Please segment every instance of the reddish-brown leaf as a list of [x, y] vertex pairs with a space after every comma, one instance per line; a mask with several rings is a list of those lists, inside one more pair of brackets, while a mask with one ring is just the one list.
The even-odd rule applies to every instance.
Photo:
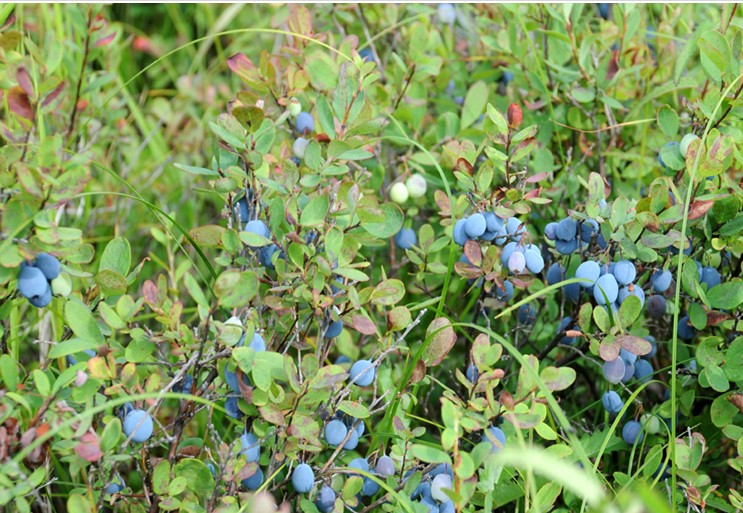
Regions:
[[459, 171], [465, 172], [469, 175], [472, 176], [474, 172], [474, 169], [471, 163], [470, 163], [465, 159], [460, 156], [457, 160], [454, 170]]
[[351, 327], [357, 331], [363, 334], [368, 335], [372, 335], [376, 333], [376, 326], [373, 321], [361, 314], [355, 314], [351, 319]]
[[17, 86], [9, 89], [7, 96], [7, 101], [11, 112], [18, 116], [29, 120], [33, 119], [34, 113], [30, 102], [28, 96], [21, 87]]
[[29, 74], [25, 67], [21, 67], [17, 69], [16, 78], [19, 85], [25, 93], [29, 98], [35, 98], [33, 83]]
[[420, 382], [424, 378], [426, 374], [426, 364], [420, 359], [416, 364], [412, 374], [410, 382], [413, 384]]
[[619, 69], [619, 54], [618, 50], [614, 50], [611, 57], [606, 73], [606, 80], [609, 81], [618, 73]]
[[44, 99], [41, 103], [42, 107], [46, 107], [58, 98], [65, 88], [66, 84], [64, 82], [60, 82]]
[[97, 40], [95, 44], [93, 45], [96, 47], [102, 47], [107, 45], [111, 43], [114, 39], [117, 33], [113, 32], [112, 33]]
[[228, 67], [237, 75], [241, 75], [251, 70], [255, 69], [255, 65], [252, 62], [244, 53], [239, 53], [234, 55], [227, 60]]
[[153, 305], [158, 305], [159, 301], [159, 292], [157, 287], [155, 283], [148, 279], [143, 285], [142, 289], [142, 293], [145, 300], [148, 304]]
[[527, 183], [537, 183], [548, 178], [549, 177], [549, 173], [545, 172], [541, 172], [534, 175], [528, 177], [525, 181]]
[[87, 431], [81, 438], [81, 442], [74, 448], [77, 455], [89, 462], [94, 462], [99, 460], [102, 456], [97, 435], [91, 431]]
[[691, 220], [699, 218], [705, 215], [708, 210], [714, 205], [714, 200], [697, 200], [690, 205], [690, 209], [688, 219]]

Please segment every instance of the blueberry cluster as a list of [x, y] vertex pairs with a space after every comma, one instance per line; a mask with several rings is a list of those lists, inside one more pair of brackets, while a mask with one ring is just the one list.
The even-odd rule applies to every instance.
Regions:
[[620, 382], [625, 383], [629, 382], [633, 377], [641, 382], [645, 382], [649, 380], [654, 371], [647, 354], [640, 358], [636, 355], [622, 348], [618, 356], [613, 360], [604, 362], [603, 367], [603, 374], [606, 380], [612, 384], [616, 384]]
[[500, 246], [504, 245], [507, 241], [520, 242], [526, 232], [524, 225], [519, 219], [512, 217], [505, 221], [493, 212], [488, 212], [480, 213], [478, 212], [468, 217], [462, 218], [455, 223], [453, 230], [453, 237], [455, 242], [463, 247], [468, 240], [481, 240], [494, 243]]
[[59, 277], [61, 269], [61, 264], [54, 256], [41, 252], [31, 264], [24, 262], [21, 264], [20, 271], [18, 278], [18, 290], [21, 295], [28, 300], [30, 304], [38, 308], [42, 308], [47, 306], [51, 302], [53, 290], [52, 282]]
[[555, 243], [555, 248], [561, 255], [568, 255], [578, 250], [581, 244], [589, 244], [594, 240], [600, 249], [605, 249], [607, 244], [603, 236], [600, 232], [598, 222], [593, 219], [588, 219], [580, 223], [569, 217], [567, 217], [558, 222], [551, 222], [546, 225], [544, 231], [545, 237]]

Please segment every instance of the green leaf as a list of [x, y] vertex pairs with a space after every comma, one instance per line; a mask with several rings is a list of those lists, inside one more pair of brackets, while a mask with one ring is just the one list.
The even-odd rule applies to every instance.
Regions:
[[715, 30], [708, 30], [696, 41], [700, 51], [700, 61], [703, 69], [711, 81], [717, 85], [721, 85], [723, 74], [726, 72], [730, 58], [730, 48], [724, 36]]
[[324, 95], [318, 95], [315, 101], [319, 122], [325, 134], [326, 134], [332, 138], [335, 136], [335, 129], [332, 109]]
[[729, 310], [737, 308], [743, 301], [743, 281], [737, 280], [727, 282], [717, 285], [706, 292], [707, 299], [713, 308], [723, 310]]
[[376, 209], [371, 209], [367, 206], [363, 207], [359, 207], [358, 214], [362, 228], [375, 237], [381, 239], [389, 239], [399, 232], [404, 218], [402, 210], [396, 205], [391, 203], [386, 203], [379, 205]]
[[67, 511], [72, 511], [78, 513], [94, 513], [96, 510], [95, 504], [92, 501], [92, 499], [86, 496], [78, 494], [73, 494], [68, 497], [67, 502]]
[[699, 330], [703, 330], [707, 324], [707, 315], [704, 309], [700, 303], [694, 302], [689, 305], [688, 311], [691, 323], [695, 329]]
[[574, 382], [576, 378], [576, 374], [575, 370], [569, 367], [558, 367], [548, 366], [543, 369], [540, 376], [547, 388], [551, 391], [559, 391], [564, 390], [571, 386]]
[[115, 416], [105, 426], [101, 435], [99, 444], [101, 451], [105, 453], [114, 449], [118, 443], [122, 432], [122, 427], [121, 420]]
[[[619, 313], [621, 323], [623, 327], [628, 328], [633, 324], [640, 314], [642, 310], [642, 305], [640, 299], [634, 295], [629, 295], [620, 306]], [[638, 287], [640, 285], [634, 285]]]
[[465, 129], [474, 123], [483, 112], [488, 101], [488, 89], [486, 83], [481, 80], [473, 83], [466, 95], [462, 109], [461, 122], [461, 129]]
[[496, 128], [496, 135], [506, 135], [508, 132], [508, 125], [507, 121], [503, 115], [494, 107], [490, 103], [487, 106], [487, 114], [490, 120], [492, 121]]
[[370, 413], [367, 407], [357, 401], [344, 400], [338, 405], [338, 409], [357, 419], [364, 419], [370, 417]]
[[210, 169], [194, 166], [187, 165], [178, 163], [173, 163], [174, 167], [192, 174], [200, 175], [215, 176], [220, 176], [218, 172]]
[[197, 227], [190, 230], [189, 234], [194, 241], [200, 246], [205, 247], [220, 247], [222, 242], [222, 236], [227, 229], [219, 225], [207, 225], [205, 226]]
[[127, 284], [125, 276], [113, 271], [106, 269], [98, 273], [95, 278], [96, 283], [98, 284], [105, 295], [110, 296], [123, 294], [126, 292]]
[[195, 458], [188, 458], [182, 460], [174, 466], [173, 470], [176, 477], [181, 477], [185, 478], [189, 489], [202, 499], [210, 495], [214, 489], [215, 483], [214, 478], [204, 462]]
[[659, 109], [657, 119], [663, 133], [670, 138], [675, 137], [678, 131], [679, 125], [679, 121], [677, 113], [669, 105], [665, 105]]
[[300, 224], [305, 227], [315, 227], [320, 226], [323, 224], [329, 208], [329, 201], [327, 196], [316, 196], [303, 208], [300, 217]]
[[726, 394], [716, 398], [713, 402], [710, 408], [710, 417], [713, 423], [716, 427], [721, 428], [732, 423], [739, 411], [735, 405], [730, 400], [733, 394]]
[[724, 372], [721, 367], [714, 365], [704, 368], [700, 373], [700, 383], [704, 386], [703, 382], [705, 378], [711, 388], [718, 392], [725, 392], [730, 388], [730, 384]]
[[108, 270], [114, 271], [120, 275], [125, 276], [129, 273], [131, 262], [131, 252], [130, 245], [127, 239], [121, 237], [117, 237], [108, 242], [103, 251], [99, 267], [99, 271]]
[[213, 290], [221, 305], [227, 308], [244, 307], [249, 301], [255, 297], [258, 291], [259, 283], [257, 275], [251, 271], [227, 270], [220, 275], [214, 283]]
[[664, 145], [660, 151], [660, 157], [665, 165], [670, 169], [677, 171], [686, 168], [686, 160], [681, 156], [678, 145]]
[[53, 346], [49, 352], [48, 358], [53, 359], [73, 354], [79, 353], [87, 350], [93, 350], [97, 349], [98, 345], [93, 339], [71, 338]]
[[389, 279], [383, 281], [377, 285], [371, 295], [371, 302], [374, 304], [384, 306], [391, 306], [397, 304], [404, 296], [406, 291], [404, 283], [402, 281], [395, 279]]
[[104, 343], [104, 339], [99, 327], [93, 315], [87, 306], [75, 300], [69, 300], [65, 305], [65, 320], [75, 335], [81, 339], [94, 342], [96, 347]]
[[444, 463], [451, 464], [451, 458], [447, 453], [436, 447], [420, 444], [412, 444], [410, 448], [410, 452], [412, 456], [426, 463]]

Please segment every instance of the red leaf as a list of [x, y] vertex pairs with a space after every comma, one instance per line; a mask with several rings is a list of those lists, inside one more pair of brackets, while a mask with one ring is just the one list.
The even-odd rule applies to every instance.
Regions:
[[156, 285], [152, 281], [148, 280], [143, 284], [142, 292], [146, 302], [151, 305], [157, 305], [159, 302], [159, 292]]
[[19, 85], [25, 93], [29, 98], [35, 98], [34, 89], [32, 81], [30, 76], [25, 67], [20, 67], [17, 71], [16, 78]]
[[81, 442], [75, 447], [75, 451], [79, 456], [87, 461], [92, 462], [98, 461], [102, 456], [97, 435], [94, 432], [88, 431], [81, 438]]
[[543, 180], [547, 179], [549, 177], [549, 173], [545, 172], [541, 172], [539, 173], [529, 177], [524, 181], [527, 183], [536, 183]]
[[373, 321], [364, 316], [360, 314], [355, 314], [351, 319], [351, 327], [357, 331], [363, 334], [368, 335], [372, 335], [376, 333], [376, 327]]
[[46, 107], [58, 98], [65, 88], [66, 84], [63, 82], [59, 82], [61, 83], [47, 95], [42, 102], [42, 107]]
[[244, 75], [248, 71], [255, 69], [255, 66], [246, 55], [242, 53], [239, 53], [234, 55], [227, 60], [228, 67], [236, 74], [240, 76]]
[[688, 218], [690, 220], [696, 219], [705, 215], [708, 210], [714, 205], [714, 200], [698, 200], [693, 202], [690, 206], [690, 210]]
[[614, 50], [607, 69], [606, 74], [606, 80], [608, 81], [612, 79], [616, 75], [619, 70], [618, 56], [619, 54], [618, 50]]
[[105, 46], [111, 43], [114, 39], [117, 33], [113, 32], [112, 33], [97, 40], [95, 44], [93, 45], [96, 47], [100, 47]]
[[457, 160], [454, 170], [463, 171], [472, 176], [474, 172], [474, 168], [470, 162], [460, 156]]
[[9, 90], [7, 99], [10, 110], [18, 116], [29, 120], [33, 119], [34, 113], [30, 102], [28, 96], [21, 87], [16, 86]]

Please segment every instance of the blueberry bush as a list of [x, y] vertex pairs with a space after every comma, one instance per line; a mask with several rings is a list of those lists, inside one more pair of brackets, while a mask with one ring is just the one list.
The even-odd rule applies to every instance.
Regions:
[[0, 13], [0, 503], [5, 511], [34, 512], [439, 512], [740, 512], [743, 508], [743, 174], [742, 17], [737, 5], [607, 4], [27, 5], [2, 4]]

